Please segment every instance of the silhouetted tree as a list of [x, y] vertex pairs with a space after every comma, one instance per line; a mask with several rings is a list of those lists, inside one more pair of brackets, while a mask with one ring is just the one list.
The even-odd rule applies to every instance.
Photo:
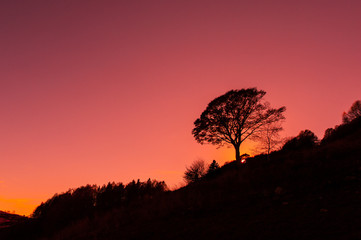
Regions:
[[203, 160], [196, 160], [198, 161], [194, 161], [190, 167], [186, 167], [186, 170], [184, 174], [184, 178], [187, 183], [195, 182], [199, 180], [206, 174], [206, 170], [205, 163]]
[[266, 124], [262, 127], [262, 131], [261, 131], [257, 134], [255, 134], [252, 138], [256, 140], [258, 140], [259, 144], [258, 148], [258, 152], [267, 154], [267, 158], [269, 159], [269, 155], [271, 151], [277, 150], [283, 142], [279, 134], [279, 132], [283, 130], [283, 129], [280, 122], [271, 122]]
[[209, 166], [207, 172], [207, 174], [211, 174], [215, 171], [221, 167], [219, 165], [214, 159], [211, 164]]
[[286, 142], [282, 148], [282, 150], [295, 150], [309, 148], [316, 146], [318, 139], [317, 137], [312, 131], [308, 130], [303, 130], [305, 131], [301, 131], [298, 136], [291, 139]]
[[324, 139], [326, 139], [330, 137], [333, 133], [333, 132], [336, 130], [332, 128], [328, 128], [327, 130], [326, 128], [324, 135]]
[[149, 178], [147, 181], [142, 183], [141, 188], [141, 194], [143, 198], [151, 198], [155, 195], [161, 192], [163, 192], [167, 190], [167, 187], [164, 181], [160, 181], [152, 180]]
[[129, 203], [140, 199], [141, 197], [140, 195], [141, 183], [139, 178], [137, 181], [134, 180], [126, 185], [125, 190], [125, 199], [127, 204], [129, 204]]
[[107, 210], [112, 208], [121, 206], [122, 200], [124, 198], [125, 192], [124, 185], [121, 183], [116, 184], [113, 182], [114, 183], [109, 183], [100, 188], [99, 188], [96, 200], [96, 205], [97, 209], [102, 210]]
[[72, 198], [71, 205], [69, 211], [73, 213], [74, 218], [79, 218], [87, 215], [92, 212], [93, 209], [95, 205], [97, 193], [97, 189], [98, 187], [94, 185], [85, 185], [87, 186], [83, 186], [76, 189], [72, 192]]
[[352, 105], [350, 109], [347, 113], [345, 112], [344, 112], [342, 117], [343, 121], [343, 123], [348, 123], [355, 119], [359, 117], [361, 117], [361, 102], [360, 100], [356, 100]]
[[206, 109], [194, 123], [195, 126], [192, 133], [198, 143], [210, 143], [215, 145], [222, 146], [225, 144], [233, 146], [235, 148], [236, 160], [240, 161], [240, 147], [243, 142], [258, 131], [261, 131], [261, 127], [267, 123], [276, 122], [284, 119], [283, 112], [285, 111], [285, 107], [283, 107], [276, 109], [270, 107], [269, 103], [261, 101], [266, 92], [255, 88], [248, 88], [250, 89], [232, 90], [218, 97], [209, 103]]
[[138, 179], [137, 181], [133, 181], [126, 185], [125, 190], [125, 200], [127, 204], [141, 200], [147, 198], [152, 198], [153, 195], [163, 192], [167, 190], [167, 187], [164, 181], [149, 180], [146, 182], [142, 182]]
[[337, 125], [334, 130], [334, 128], [329, 128], [325, 130], [324, 136], [321, 142], [322, 143], [323, 143], [327, 141], [332, 138], [333, 134], [335, 133], [335, 129], [339, 128], [338, 127]]

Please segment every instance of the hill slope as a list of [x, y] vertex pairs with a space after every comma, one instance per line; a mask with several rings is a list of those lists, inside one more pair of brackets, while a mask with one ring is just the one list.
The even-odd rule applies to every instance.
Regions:
[[[27, 225], [28, 236], [35, 238], [42, 236], [46, 239], [204, 239], [361, 239], [361, 119], [347, 126], [340, 127], [334, 131], [333, 136], [316, 147], [305, 149], [296, 149], [272, 153], [269, 160], [266, 156], [258, 156], [248, 160], [246, 164], [231, 163], [221, 168], [211, 176], [199, 182], [172, 192], [168, 192], [140, 201], [134, 201], [125, 207], [119, 207], [106, 211], [96, 212], [59, 230], [44, 235], [42, 231], [44, 224], [34, 221], [32, 229]], [[5, 236], [14, 239], [19, 236], [14, 233], [19, 226]]]
[[7, 212], [0, 211], [0, 229], [3, 228], [9, 227], [13, 225], [17, 224], [26, 220], [28, 218], [20, 216], [15, 214], [5, 213]]

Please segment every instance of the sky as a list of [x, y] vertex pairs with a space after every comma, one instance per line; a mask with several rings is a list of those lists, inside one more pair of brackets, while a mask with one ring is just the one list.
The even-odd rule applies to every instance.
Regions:
[[[303, 0], [203, 1], [128, 1], [60, 0], [56, 1], [38, 0], [1, 0], [0, 6], [0, 210], [29, 215], [38, 205], [54, 195], [87, 184], [103, 185], [110, 181], [127, 183], [133, 179], [146, 180], [150, 178], [165, 181], [171, 189], [184, 185], [182, 177], [186, 166], [199, 159], [210, 162], [214, 159], [221, 164], [234, 159], [234, 149], [197, 144], [191, 133], [194, 123], [210, 101], [232, 89], [256, 87], [267, 92], [265, 99], [274, 107], [287, 106], [283, 137], [296, 136], [301, 130], [309, 129], [322, 139], [325, 129], [341, 123], [342, 113], [348, 110], [354, 101], [361, 98], [361, 0]], [[249, 143], [241, 147], [241, 153], [252, 151]]]

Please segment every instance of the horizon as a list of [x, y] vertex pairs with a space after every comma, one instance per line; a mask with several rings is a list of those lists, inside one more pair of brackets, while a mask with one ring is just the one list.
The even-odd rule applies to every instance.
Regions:
[[[221, 164], [234, 159], [233, 148], [197, 144], [191, 133], [194, 123], [210, 101], [230, 90], [254, 87], [267, 92], [265, 99], [274, 107], [286, 106], [283, 137], [296, 136], [302, 130], [309, 129], [322, 139], [325, 130], [342, 122], [342, 113], [360, 98], [361, 80], [361, 47], [361, 2], [357, 0], [340, 2], [316, 1], [291, 2], [287, 1], [190, 1], [127, 2], [123, 1], [61, 1], [57, 2], [16, 0], [0, 3], [2, 37], [0, 41], [1, 50], [0, 79], [1, 132], [0, 155], [2, 170], [0, 177], [0, 210], [28, 216], [38, 205], [54, 195], [87, 184], [102, 185], [113, 181], [127, 183], [134, 179], [155, 179], [166, 182], [171, 189], [182, 184], [185, 168], [198, 158], [210, 162], [214, 159]], [[241, 153], [252, 153], [252, 143], [241, 145]]]

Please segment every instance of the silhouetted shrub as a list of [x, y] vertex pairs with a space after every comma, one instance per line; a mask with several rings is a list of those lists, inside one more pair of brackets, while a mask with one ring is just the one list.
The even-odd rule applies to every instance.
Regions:
[[282, 148], [282, 150], [299, 150], [309, 148], [311, 148], [317, 145], [318, 141], [318, 139], [316, 135], [311, 131], [309, 130], [303, 130], [305, 131], [301, 131], [298, 136], [291, 139], [286, 142]]
[[187, 183], [197, 182], [198, 181], [204, 176], [205, 176], [206, 172], [205, 162], [202, 160], [196, 160], [198, 161], [194, 161], [191, 166], [187, 167], [185, 172], [184, 174], [184, 178]]
[[221, 167], [219, 165], [214, 159], [211, 164], [209, 166], [206, 174], [208, 175], [213, 173], [218, 169]]

